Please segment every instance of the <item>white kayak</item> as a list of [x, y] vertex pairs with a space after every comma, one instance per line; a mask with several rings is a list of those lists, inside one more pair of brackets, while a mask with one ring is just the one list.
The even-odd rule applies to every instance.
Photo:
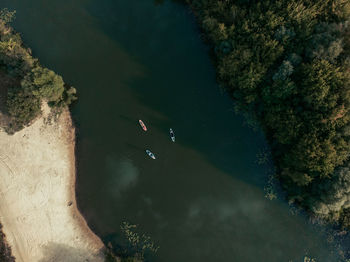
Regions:
[[172, 129], [171, 127], [170, 129], [170, 136], [172, 141], [175, 142], [175, 135], [173, 130]]
[[150, 157], [153, 159], [156, 159], [155, 155], [149, 150], [147, 148], [146, 152], [149, 156]]

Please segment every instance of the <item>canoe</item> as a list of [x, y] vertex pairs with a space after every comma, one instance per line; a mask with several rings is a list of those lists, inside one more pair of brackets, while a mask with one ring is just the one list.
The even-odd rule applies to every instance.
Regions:
[[147, 148], [146, 152], [149, 156], [150, 157], [153, 159], [156, 159], [155, 155], [149, 150]]
[[175, 142], [175, 135], [173, 130], [172, 129], [171, 127], [170, 129], [170, 136], [172, 141]]
[[144, 131], [147, 131], [147, 127], [146, 126], [141, 119], [140, 121], [139, 119], [139, 123]]

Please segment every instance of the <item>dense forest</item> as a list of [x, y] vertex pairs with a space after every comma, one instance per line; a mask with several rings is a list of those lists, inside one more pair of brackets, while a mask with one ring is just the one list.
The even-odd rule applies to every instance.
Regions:
[[350, 0], [345, 0], [183, 0], [190, 6], [200, 23], [205, 38], [213, 47], [213, 54], [217, 69], [217, 77], [220, 84], [232, 97], [238, 110], [242, 111], [261, 125], [269, 141], [277, 171], [277, 175], [286, 191], [290, 202], [300, 205], [316, 216], [339, 222], [345, 227], [350, 227], [350, 73], [349, 69], [350, 63], [349, 35]]
[[0, 94], [1, 98], [0, 103], [0, 107], [3, 117], [2, 119], [6, 119], [5, 130], [10, 133], [14, 133], [32, 122], [41, 112], [41, 105], [43, 101], [48, 102], [51, 107], [58, 108], [69, 104], [77, 98], [75, 97], [76, 90], [72, 87], [66, 85], [61, 77], [54, 72], [40, 65], [37, 59], [33, 58], [30, 49], [24, 47], [20, 35], [13, 30], [9, 25], [15, 15], [15, 11], [11, 12], [6, 9], [0, 10], [0, 76], [1, 86]]

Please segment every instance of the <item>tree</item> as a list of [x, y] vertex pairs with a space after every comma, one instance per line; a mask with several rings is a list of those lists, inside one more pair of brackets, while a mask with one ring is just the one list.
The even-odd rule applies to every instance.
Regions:
[[6, 129], [9, 133], [14, 133], [30, 123], [39, 115], [42, 102], [48, 102], [50, 106], [59, 107], [69, 105], [72, 101], [76, 100], [76, 91], [73, 87], [66, 85], [61, 77], [51, 70], [43, 67], [39, 64], [38, 60], [32, 57], [30, 49], [25, 48], [19, 34], [15, 33], [13, 29], [8, 25], [14, 17], [15, 11], [11, 12], [6, 9], [0, 10], [0, 64], [1, 70], [3, 70], [19, 83], [20, 81], [20, 85], [16, 83], [7, 87], [8, 91], [7, 100], [7, 110], [11, 118], [10, 124]]
[[0, 10], [0, 20], [4, 22], [3, 23], [7, 24], [13, 21], [15, 17], [16, 11], [14, 10], [15, 11], [10, 11], [6, 8]]
[[[187, 0], [200, 21], [206, 38], [212, 46], [218, 81], [235, 101], [235, 107], [259, 121], [271, 146], [274, 160], [278, 171], [278, 175], [287, 191], [289, 197], [316, 214], [338, 212], [347, 206], [343, 200], [346, 193], [337, 189], [340, 184], [350, 187], [345, 183], [344, 172], [340, 173], [339, 168], [348, 164], [350, 153], [350, 70], [350, 33], [348, 18], [350, 14], [350, 2], [342, 0], [318, 0], [314, 1], [302, 0], [273, 0], [257, 1], [251, 0], [228, 1], [206, 0]], [[329, 199], [323, 199], [323, 195], [327, 195], [329, 190]], [[342, 194], [341, 200], [333, 196]], [[321, 188], [328, 184], [328, 191]]]
[[62, 99], [62, 95], [64, 91], [64, 83], [62, 77], [58, 75], [53, 71], [46, 68], [42, 68], [41, 66], [37, 66], [32, 69], [30, 73], [27, 74], [21, 82], [22, 89], [29, 90], [36, 96], [42, 98], [50, 102], [55, 101]]
[[7, 101], [7, 105], [8, 111], [12, 119], [8, 130], [12, 133], [19, 130], [36, 118], [41, 112], [41, 104], [40, 99], [32, 94], [32, 93], [22, 89], [13, 89], [15, 90], [10, 90], [8, 96]]

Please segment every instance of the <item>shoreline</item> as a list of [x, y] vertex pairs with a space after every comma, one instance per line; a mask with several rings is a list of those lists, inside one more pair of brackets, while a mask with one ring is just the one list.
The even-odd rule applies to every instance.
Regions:
[[77, 207], [75, 186], [76, 188], [75, 128], [68, 108], [64, 108], [57, 121], [49, 122], [50, 110], [46, 103], [42, 108], [43, 114], [34, 123], [13, 135], [9, 135], [0, 130], [0, 167], [2, 183], [0, 183], [0, 218], [6, 238], [6, 242], [11, 246], [13, 256], [20, 262], [27, 262], [72, 261], [76, 262], [91, 261], [104, 261], [103, 255], [104, 245], [100, 239], [88, 226], [86, 221]]
[[80, 211], [78, 207], [76, 195], [77, 168], [76, 153], [76, 129], [69, 109], [67, 108], [63, 114], [66, 114], [66, 129], [70, 132], [69, 137], [70, 135], [71, 142], [69, 145], [70, 149], [69, 150], [69, 155], [71, 167], [70, 186], [70, 192], [72, 204], [71, 213], [72, 217], [76, 219], [82, 230], [84, 230], [88, 236], [93, 242], [101, 251], [105, 249], [105, 247], [102, 241], [90, 228], [86, 220]]
[[82, 229], [85, 229], [87, 233], [96, 245], [97, 247], [101, 248], [101, 243], [104, 250], [104, 245], [102, 241], [90, 228], [86, 220], [80, 211], [77, 204], [76, 195], [77, 167], [76, 169], [77, 164], [76, 157], [76, 128], [72, 119], [71, 113], [67, 108], [65, 113], [66, 115], [66, 129], [69, 130], [70, 134], [72, 141], [69, 145], [70, 149], [69, 150], [69, 155], [71, 167], [71, 174], [70, 179], [71, 177], [70, 185], [72, 204], [73, 208], [71, 210], [72, 217], [76, 219], [80, 225]]

